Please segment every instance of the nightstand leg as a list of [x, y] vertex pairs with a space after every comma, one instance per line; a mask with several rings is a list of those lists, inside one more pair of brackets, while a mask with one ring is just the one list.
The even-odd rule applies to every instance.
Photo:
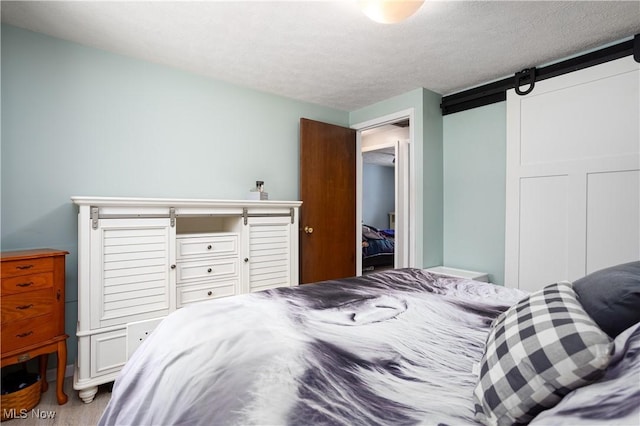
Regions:
[[48, 388], [48, 384], [46, 376], [46, 372], [48, 361], [48, 354], [43, 354], [39, 356], [39, 372], [41, 380], [41, 393], [47, 392]]
[[66, 340], [61, 340], [63, 341], [58, 342], [57, 353], [58, 364], [57, 365], [57, 374], [56, 393], [58, 404], [61, 405], [65, 404], [69, 400], [63, 389], [65, 376], [66, 363], [67, 355]]

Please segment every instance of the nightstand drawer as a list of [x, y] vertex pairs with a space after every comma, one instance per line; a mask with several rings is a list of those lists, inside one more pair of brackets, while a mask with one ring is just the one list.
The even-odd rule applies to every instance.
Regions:
[[177, 238], [177, 259], [189, 259], [199, 257], [233, 255], [238, 253], [238, 234], [222, 234], [220, 235], [209, 235], [197, 237]]
[[234, 257], [235, 258], [208, 260], [186, 262], [182, 263], [178, 263], [177, 280], [179, 285], [184, 281], [188, 281], [209, 279], [213, 279], [221, 277], [238, 275], [238, 259]]
[[54, 337], [56, 325], [53, 315], [47, 315], [8, 323], [2, 325], [1, 338], [2, 349], [3, 353], [45, 341]]
[[212, 299], [236, 295], [239, 284], [238, 279], [235, 280], [229, 280], [201, 283], [184, 286], [179, 286], [177, 289], [177, 307], [179, 308], [191, 303]]
[[2, 262], [2, 269], [1, 274], [2, 278], [33, 274], [44, 272], [52, 271], [53, 269], [54, 262], [53, 258], [49, 257], [48, 258], [32, 259], [27, 259], [12, 261], [8, 261]]
[[1, 293], [3, 296], [7, 295], [27, 292], [35, 290], [53, 287], [53, 272], [45, 272], [47, 273], [42, 273], [25, 276], [20, 276], [3, 279], [1, 285]]
[[40, 290], [32, 291], [22, 294], [17, 294], [1, 297], [1, 320], [3, 328], [8, 321], [17, 321], [25, 319], [53, 313], [52, 294], [52, 289], [44, 289]]

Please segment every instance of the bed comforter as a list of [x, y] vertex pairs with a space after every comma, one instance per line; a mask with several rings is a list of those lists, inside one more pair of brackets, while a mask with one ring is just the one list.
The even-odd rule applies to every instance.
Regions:
[[201, 425], [355, 425], [474, 424], [473, 390], [478, 378], [473, 366], [480, 360], [490, 324], [497, 315], [526, 295], [521, 291], [488, 284], [434, 275], [419, 269], [403, 269], [297, 287], [277, 289], [190, 305], [168, 316], [128, 361], [114, 385], [112, 397], [100, 421], [100, 425], [117, 424], [154, 425], [178, 424]]

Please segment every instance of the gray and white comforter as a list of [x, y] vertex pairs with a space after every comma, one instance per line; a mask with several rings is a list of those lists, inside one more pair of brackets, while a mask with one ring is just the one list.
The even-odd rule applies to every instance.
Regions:
[[128, 361], [115, 383], [111, 400], [99, 424], [164, 425], [348, 425], [475, 424], [472, 396], [477, 377], [473, 366], [480, 361], [490, 323], [497, 315], [526, 295], [521, 291], [488, 284], [439, 276], [416, 269], [401, 269], [364, 276], [232, 297], [191, 305], [168, 316]]

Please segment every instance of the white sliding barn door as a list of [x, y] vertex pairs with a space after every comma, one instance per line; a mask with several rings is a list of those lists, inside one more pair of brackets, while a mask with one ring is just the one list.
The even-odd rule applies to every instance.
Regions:
[[616, 264], [640, 259], [640, 66], [631, 56], [537, 83], [530, 95], [518, 96], [512, 89], [507, 95], [507, 139], [505, 285], [533, 291], [560, 280], [574, 280], [596, 270]]

